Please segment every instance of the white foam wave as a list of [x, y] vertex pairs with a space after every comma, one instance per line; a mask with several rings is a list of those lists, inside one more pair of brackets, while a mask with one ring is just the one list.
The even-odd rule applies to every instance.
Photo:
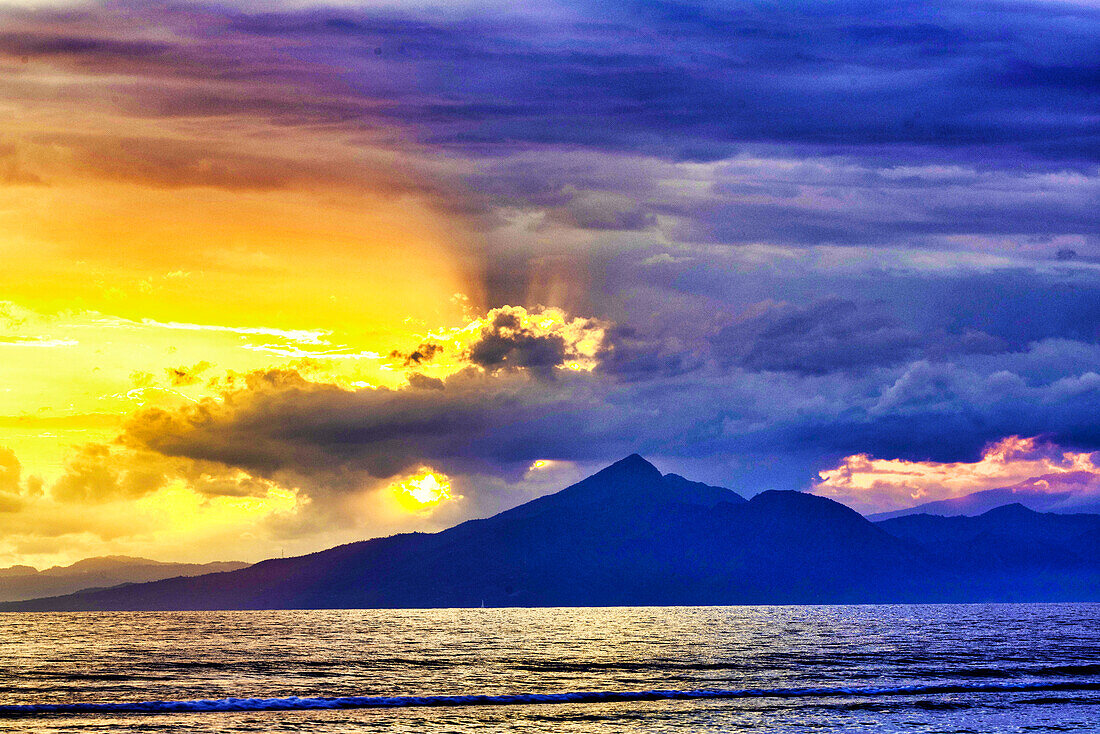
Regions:
[[1042, 691], [1100, 690], [1100, 679], [1089, 680], [968, 684], [918, 685], [878, 687], [807, 687], [801, 688], [602, 691], [489, 695], [483, 694], [415, 696], [294, 697], [280, 698], [236, 698], [165, 701], [39, 704], [16, 704], [0, 705], [0, 717], [49, 714], [143, 713], [148, 714], [373, 708], [432, 707], [553, 704], [667, 700], [822, 697], [861, 697]]

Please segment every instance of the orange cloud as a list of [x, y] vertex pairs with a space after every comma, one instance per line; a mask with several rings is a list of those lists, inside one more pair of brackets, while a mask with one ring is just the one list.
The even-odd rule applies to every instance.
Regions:
[[979, 491], [1009, 487], [1015, 492], [1067, 492], [1100, 496], [1100, 454], [1069, 451], [1034, 437], [1009, 436], [986, 447], [977, 462], [955, 462], [909, 461], [901, 459], [877, 459], [865, 454], [847, 456], [836, 468], [819, 472], [820, 480], [814, 484], [813, 492], [844, 503], [863, 513], [891, 511], [929, 502], [957, 498]]

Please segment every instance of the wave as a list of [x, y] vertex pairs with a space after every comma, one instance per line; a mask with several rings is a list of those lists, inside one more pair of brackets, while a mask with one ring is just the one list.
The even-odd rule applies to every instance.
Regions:
[[118, 713], [154, 714], [177, 713], [425, 707], [487, 706], [707, 699], [791, 698], [812, 697], [862, 697], [980, 693], [1070, 691], [1100, 690], [1100, 681], [1076, 681], [922, 685], [879, 687], [807, 687], [799, 688], [612, 691], [506, 694], [497, 695], [479, 694], [455, 695], [252, 698], [164, 701], [39, 704], [0, 704], [0, 716], [7, 717], [47, 714], [85, 714]]

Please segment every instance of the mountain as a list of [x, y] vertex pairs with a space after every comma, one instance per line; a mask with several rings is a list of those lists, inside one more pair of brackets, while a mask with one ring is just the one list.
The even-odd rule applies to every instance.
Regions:
[[1100, 497], [1071, 491], [1049, 492], [1017, 486], [979, 491], [962, 497], [920, 504], [906, 509], [869, 515], [868, 520], [877, 521], [918, 514], [949, 516], [974, 516], [1005, 505], [1017, 503], [1037, 512], [1062, 513], [1100, 513]]
[[[874, 524], [852, 510], [829, 499], [792, 491], [766, 491], [747, 501], [734, 492], [661, 473], [638, 455], [632, 455], [572, 486], [486, 519], [469, 521], [435, 534], [412, 533], [358, 542], [301, 557], [269, 560], [241, 570], [0, 605], [6, 610], [71, 610], [526, 606], [659, 605], [960, 601], [999, 593], [970, 567], [940, 550], [935, 537], [980, 547], [990, 529], [947, 531], [932, 523], [926, 535], [919, 519]], [[1080, 579], [1098, 565], [1082, 556], [1084, 565], [1073, 567], [1042, 592], [1045, 598], [1063, 586], [1074, 596], [1080, 591]], [[1085, 523], [1071, 529], [1080, 540], [1093, 530]], [[992, 523], [1010, 534], [1015, 525]], [[1021, 595], [1008, 585], [1000, 593]], [[1004, 543], [1002, 535], [992, 534], [993, 542]]]
[[250, 564], [235, 562], [218, 562], [203, 564], [164, 563], [142, 558], [119, 556], [107, 556], [86, 559], [65, 567], [59, 566], [39, 571], [29, 566], [14, 566], [0, 569], [0, 601], [16, 601], [71, 593], [85, 589], [117, 586], [121, 584], [146, 582], [181, 576], [196, 576], [217, 572], [238, 570]]
[[664, 475], [664, 481], [667, 486], [685, 493], [691, 493], [696, 496], [713, 498], [715, 504], [722, 502], [741, 503], [746, 502], [745, 498], [731, 490], [689, 480], [679, 475], [671, 473]]
[[1034, 600], [1059, 601], [1100, 599], [1100, 515], [1039, 513], [1018, 503], [995, 508], [975, 517], [962, 516], [948, 517], [925, 514], [905, 516], [878, 522], [878, 526], [893, 536], [911, 543], [935, 563], [955, 568], [959, 579], [965, 579], [976, 600]]

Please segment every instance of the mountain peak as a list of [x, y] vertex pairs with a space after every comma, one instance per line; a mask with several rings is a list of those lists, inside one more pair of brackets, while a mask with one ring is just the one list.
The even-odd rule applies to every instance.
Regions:
[[1005, 504], [982, 513], [979, 517], [994, 518], [1012, 518], [1035, 517], [1043, 514], [1031, 509], [1019, 502], [1012, 502], [1014, 503]]
[[609, 478], [613, 476], [627, 476], [659, 481], [663, 477], [657, 468], [637, 453], [633, 453], [596, 473], [593, 477], [600, 477]]

